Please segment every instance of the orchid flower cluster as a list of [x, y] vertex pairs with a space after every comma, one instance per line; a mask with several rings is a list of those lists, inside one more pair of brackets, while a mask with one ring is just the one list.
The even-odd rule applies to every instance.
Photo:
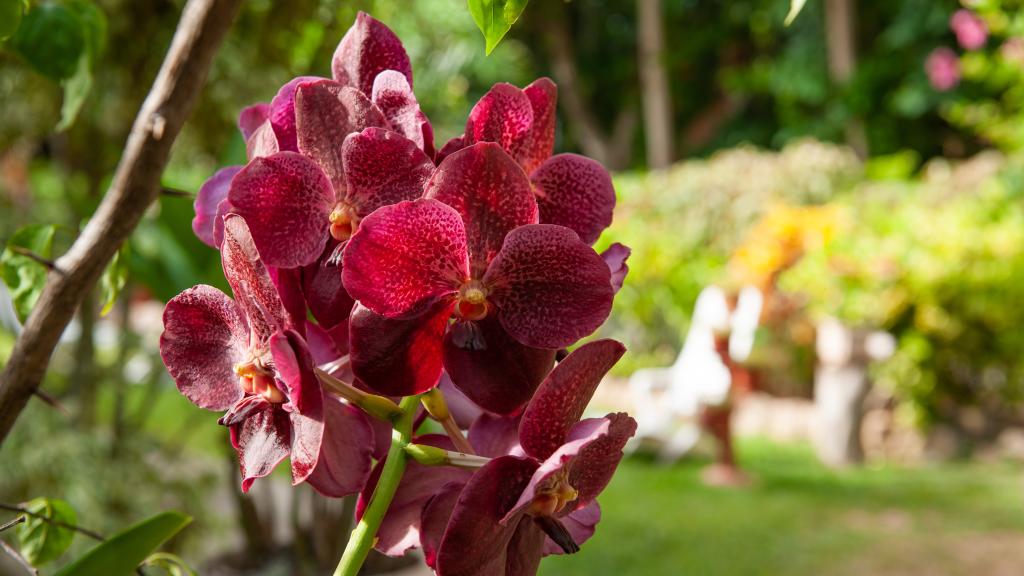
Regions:
[[[435, 151], [432, 127], [413, 94], [410, 61], [399, 39], [384, 25], [361, 12], [333, 55], [332, 78], [300, 77], [285, 84], [271, 101], [243, 109], [238, 124], [247, 144], [248, 164], [220, 169], [198, 192], [193, 229], [200, 239], [219, 250], [232, 297], [206, 284], [186, 290], [167, 303], [159, 349], [180, 391], [199, 407], [218, 412], [239, 456], [243, 491], [288, 457], [294, 485], [305, 482], [329, 498], [357, 494], [360, 520], [337, 573], [354, 575], [371, 547], [393, 556], [421, 546], [428, 564], [441, 576], [534, 574], [543, 555], [575, 552], [594, 530], [600, 514], [596, 498], [610, 480], [637, 425], [624, 413], [580, 420], [599, 382], [626, 350], [618, 341], [599, 340], [565, 351], [602, 325], [626, 274], [629, 249], [617, 243], [600, 255], [591, 246], [611, 222], [615, 196], [610, 176], [597, 162], [574, 154], [554, 154], [556, 86], [544, 77], [523, 88], [498, 83], [471, 109], [464, 132]], [[447, 434], [416, 434], [426, 417], [438, 420]]]

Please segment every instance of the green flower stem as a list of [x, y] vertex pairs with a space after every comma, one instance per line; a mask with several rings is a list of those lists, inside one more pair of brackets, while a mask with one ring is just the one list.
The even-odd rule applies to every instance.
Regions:
[[419, 396], [409, 396], [402, 399], [399, 405], [401, 412], [393, 421], [392, 441], [379, 480], [364, 514], [352, 532], [342, 557], [333, 576], [356, 576], [375, 542], [377, 532], [394, 496], [407, 464], [405, 448], [412, 440], [415, 413], [420, 401]]

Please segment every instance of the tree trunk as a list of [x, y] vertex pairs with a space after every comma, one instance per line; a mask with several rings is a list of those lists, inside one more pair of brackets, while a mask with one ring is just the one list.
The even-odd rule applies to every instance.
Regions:
[[[826, 31], [829, 71], [833, 81], [840, 86], [846, 86], [852, 77], [856, 67], [856, 39], [855, 0], [826, 0], [825, 7]], [[868, 153], [867, 139], [863, 123], [859, 118], [851, 118], [846, 125], [846, 141], [862, 157], [866, 157]]]
[[659, 170], [668, 168], [673, 160], [673, 122], [670, 86], [664, 63], [664, 36], [662, 22], [661, 0], [637, 0], [638, 20], [638, 54], [643, 110], [644, 132], [648, 165], [650, 169]]

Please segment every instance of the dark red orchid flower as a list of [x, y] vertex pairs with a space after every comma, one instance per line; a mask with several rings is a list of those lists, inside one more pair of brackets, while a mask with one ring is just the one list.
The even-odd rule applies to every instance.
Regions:
[[[164, 330], [160, 342], [161, 355], [180, 391], [196, 405], [213, 411], [228, 411], [219, 421], [230, 428], [232, 443], [240, 455], [243, 491], [247, 491], [255, 479], [267, 475], [284, 457], [290, 457], [293, 483], [308, 481], [326, 494], [341, 495], [360, 490], [369, 472], [372, 432], [363, 414], [324, 396], [313, 370], [313, 360], [302, 338], [290, 325], [285, 309], [253, 242], [245, 220], [231, 214], [224, 219], [224, 240], [221, 247], [224, 272], [234, 294], [234, 300], [212, 287], [200, 285], [179, 294], [168, 303], [164, 313]], [[349, 444], [343, 436], [350, 436], [363, 442]], [[325, 441], [325, 425], [333, 436]]]
[[481, 142], [452, 154], [436, 169], [427, 184], [424, 199], [383, 207], [367, 217], [346, 248], [343, 263], [343, 284], [367, 312], [355, 312], [350, 328], [353, 371], [365, 384], [389, 396], [420, 393], [436, 385], [443, 364], [455, 384], [479, 406], [501, 415], [514, 412], [527, 401], [553, 362], [554, 351], [590, 334], [607, 318], [613, 296], [609, 269], [602, 259], [571, 230], [562, 226], [537, 224], [537, 206], [524, 172], [498, 145]]
[[558, 224], [574, 230], [584, 242], [592, 245], [611, 223], [616, 199], [610, 175], [598, 162], [580, 155], [565, 153], [552, 156], [556, 119], [557, 87], [549, 78], [540, 78], [522, 90], [508, 83], [495, 84], [475, 105], [468, 118], [464, 134], [448, 142], [438, 154], [439, 160], [461, 148], [479, 142], [496, 142], [514, 158], [528, 175], [538, 203], [541, 223]]
[[[518, 431], [520, 445], [511, 450], [514, 455], [500, 455], [478, 471], [460, 490], [456, 483], [446, 484], [424, 507], [420, 524], [422, 541], [426, 554], [439, 576], [454, 576], [475, 574], [514, 575], [535, 574], [541, 558], [550, 553], [575, 552], [581, 543], [592, 535], [600, 514], [595, 498], [607, 484], [622, 457], [622, 447], [635, 431], [636, 423], [624, 414], [611, 414], [603, 418], [579, 420], [598, 383], [625, 351], [621, 344], [612, 340], [599, 340], [580, 347], [557, 366], [539, 388], [519, 420]], [[493, 437], [475, 442], [476, 446], [498, 446], [497, 437], [507, 437], [507, 426], [494, 417], [484, 416], [490, 422], [483, 427], [473, 425], [477, 435], [482, 432]]]

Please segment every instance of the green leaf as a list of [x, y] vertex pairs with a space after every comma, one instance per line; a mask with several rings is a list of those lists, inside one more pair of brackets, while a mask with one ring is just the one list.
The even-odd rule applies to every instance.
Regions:
[[62, 82], [64, 89], [64, 95], [61, 112], [61, 119], [55, 130], [64, 131], [72, 126], [93, 86], [93, 71], [106, 47], [107, 31], [107, 21], [104, 13], [93, 4], [85, 0], [72, 0], [66, 4], [78, 17], [82, 25], [85, 43], [85, 49], [79, 59], [75, 74]]
[[490, 54], [503, 38], [520, 16], [527, 5], [528, 0], [468, 0], [468, 6], [474, 21], [483, 34], [486, 42], [486, 54]]
[[802, 10], [807, 0], [790, 0], [790, 9], [784, 21], [785, 26], [789, 27]]
[[58, 132], [66, 130], [72, 126], [78, 115], [92, 87], [93, 77], [88, 54], [83, 54], [80, 59], [77, 70], [71, 78], [63, 81], [64, 94], [62, 103], [60, 120], [56, 128]]
[[45, 519], [71, 526], [78, 524], [75, 510], [67, 503], [61, 500], [45, 498], [37, 498], [26, 504], [25, 508], [33, 514], [40, 515], [44, 518], [28, 515], [25, 522], [20, 525], [17, 532], [22, 556], [31, 564], [37, 567], [54, 560], [61, 556], [70, 546], [75, 533], [72, 529], [49, 522]]
[[27, 0], [0, 0], [0, 41], [5, 40], [13, 35], [18, 29], [22, 20], [24, 13], [28, 8]]
[[126, 283], [129, 271], [129, 261], [128, 244], [126, 243], [116, 253], [101, 277], [100, 282], [102, 308], [100, 315], [104, 316], [109, 313]]
[[57, 572], [55, 576], [130, 576], [137, 567], [144, 562], [154, 550], [190, 523], [192, 518], [174, 511], [161, 513], [132, 526], [93, 548], [82, 557]]
[[164, 552], [158, 552], [148, 557], [143, 564], [147, 567], [152, 567], [161, 570], [170, 576], [196, 576], [196, 573], [181, 558], [176, 555]]
[[86, 49], [86, 33], [82, 20], [76, 12], [64, 4], [44, 3], [35, 6], [26, 14], [12, 40], [12, 47], [37, 71], [55, 80], [60, 80], [71, 77], [75, 73], [80, 58]]
[[47, 259], [51, 258], [52, 244], [56, 226], [36, 224], [24, 227], [16, 231], [8, 241], [5, 249], [0, 256], [0, 275], [10, 291], [14, 307], [20, 319], [24, 321], [35, 305], [43, 289], [48, 271], [45, 265], [18, 251], [20, 249]]

